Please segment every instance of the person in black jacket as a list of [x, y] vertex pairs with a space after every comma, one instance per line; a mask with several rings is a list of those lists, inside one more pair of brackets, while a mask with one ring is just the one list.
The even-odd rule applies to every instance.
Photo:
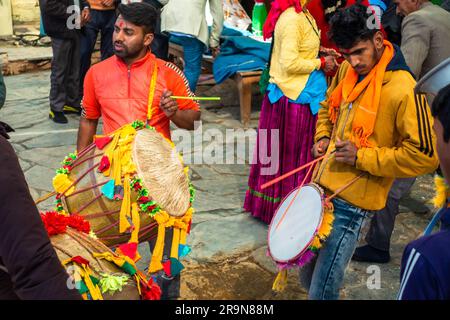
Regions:
[[[50, 111], [49, 116], [55, 123], [67, 123], [68, 121], [64, 114], [64, 109], [67, 105], [69, 110], [80, 108], [81, 97], [79, 91], [80, 71], [80, 29], [88, 22], [90, 17], [89, 10], [89, 4], [84, 0], [39, 0], [42, 18], [47, 35], [51, 37], [53, 54], [51, 74], [50, 105]], [[81, 8], [77, 7], [75, 3], [80, 3]]]
[[[82, 300], [76, 289], [70, 290], [67, 285], [69, 276], [61, 264], [52, 246], [37, 209], [31, 196], [17, 157], [12, 147], [7, 141], [8, 135], [13, 129], [6, 124], [0, 121], [0, 300], [24, 299], [29, 300]], [[0, 72], [0, 94], [5, 92]], [[0, 108], [4, 105], [0, 102]]]

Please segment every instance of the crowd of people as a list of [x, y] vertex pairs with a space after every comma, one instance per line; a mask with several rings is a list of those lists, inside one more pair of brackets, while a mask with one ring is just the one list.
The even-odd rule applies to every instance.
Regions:
[[[448, 183], [450, 178], [450, 84], [443, 88], [436, 97], [425, 100], [414, 92], [417, 81], [450, 56], [450, 12], [426, 0], [273, 0], [263, 31], [264, 38], [273, 39], [268, 69], [270, 75], [261, 109], [258, 130], [279, 130], [279, 141], [269, 141], [271, 135], [258, 135], [255, 155], [261, 154], [257, 148], [279, 147], [279, 170], [271, 175], [264, 174], [264, 165], [257, 156], [250, 170], [244, 209], [269, 225], [283, 198], [305, 181], [317, 183], [328, 194], [340, 194], [332, 199], [334, 217], [333, 228], [315, 259], [300, 270], [301, 284], [308, 290], [310, 299], [338, 299], [346, 268], [352, 258], [359, 261], [385, 263], [390, 260], [390, 241], [401, 198], [409, 192], [417, 176], [435, 172], [439, 167]], [[103, 121], [102, 133], [107, 134], [137, 119], [142, 119], [170, 140], [170, 121], [180, 128], [192, 130], [200, 115], [199, 105], [194, 99], [178, 100], [171, 96], [193, 97], [200, 74], [202, 54], [209, 48], [213, 56], [220, 54], [220, 36], [223, 25], [222, 0], [208, 0], [214, 23], [209, 31], [205, 16], [206, 0], [179, 1], [175, 0], [81, 0], [78, 27], [72, 28], [66, 23], [72, 14], [66, 9], [74, 4], [74, 0], [39, 0], [45, 30], [52, 40], [53, 58], [52, 62], [49, 117], [56, 123], [67, 123], [66, 113], [80, 113], [77, 150], [82, 150], [92, 143], [100, 117]], [[0, 298], [54, 298], [77, 299], [81, 298], [66, 288], [64, 272], [39, 221], [39, 216], [29, 193], [14, 151], [6, 141], [10, 127], [0, 122], [0, 154], [2, 185], [17, 185], [13, 191], [0, 189]], [[402, 264], [400, 299], [450, 299], [449, 209], [441, 215], [443, 231], [417, 240], [406, 247]], [[158, 279], [165, 299], [179, 298], [179, 277], [170, 277], [162, 271]], [[184, 47], [184, 72], [167, 60], [169, 40]], [[320, 157], [324, 157], [312, 174], [305, 169], [263, 190], [262, 185]], [[362, 224], [369, 215], [373, 215], [366, 238], [367, 245], [356, 248]], [[91, 66], [91, 59], [99, 32], [101, 36], [101, 62]], [[31, 221], [21, 233], [11, 233], [11, 225]], [[4, 104], [5, 90], [2, 77], [0, 83], [0, 107]], [[385, 17], [393, 8], [403, 21], [393, 14], [388, 22]], [[343, 191], [341, 186], [350, 181], [356, 181]], [[24, 207], [12, 209], [13, 202]]]

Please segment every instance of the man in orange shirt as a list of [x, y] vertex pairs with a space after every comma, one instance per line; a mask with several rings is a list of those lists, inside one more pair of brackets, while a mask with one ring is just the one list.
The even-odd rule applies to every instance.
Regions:
[[144, 3], [133, 3], [126, 5], [120, 4], [118, 8], [119, 15], [115, 23], [113, 37], [113, 46], [115, 55], [91, 67], [86, 76], [84, 84], [83, 110], [78, 133], [77, 150], [81, 151], [91, 143], [96, 132], [99, 118], [103, 117], [103, 130], [106, 135], [128, 123], [138, 120], [147, 122], [166, 137], [170, 139], [170, 121], [174, 122], [178, 127], [190, 130], [194, 129], [194, 121], [201, 119], [199, 105], [193, 100], [174, 100], [169, 96], [195, 96], [190, 90], [186, 79], [181, 70], [172, 64], [156, 58], [148, 49], [153, 40], [157, 13], [153, 7]]
[[[194, 100], [174, 100], [169, 96], [195, 96], [189, 89], [188, 83], [181, 70], [172, 64], [156, 58], [148, 49], [154, 38], [154, 34], [157, 12], [151, 5], [144, 3], [133, 3], [126, 5], [120, 4], [118, 8], [119, 15], [115, 23], [113, 38], [113, 46], [115, 55], [91, 67], [86, 75], [84, 85], [83, 109], [78, 133], [77, 150], [81, 151], [91, 143], [96, 132], [99, 118], [103, 117], [103, 130], [106, 135], [125, 125], [136, 120], [147, 122], [166, 137], [170, 139], [170, 121], [174, 122], [178, 127], [191, 130], [195, 127], [193, 122], [200, 119], [199, 105]], [[155, 277], [158, 284], [162, 289], [161, 299], [174, 299], [179, 297], [180, 285], [180, 274], [174, 277], [166, 275], [164, 271], [160, 271]], [[169, 229], [166, 234], [164, 260], [170, 256], [171, 241], [173, 229]], [[150, 247], [154, 248], [154, 243], [150, 243]]]

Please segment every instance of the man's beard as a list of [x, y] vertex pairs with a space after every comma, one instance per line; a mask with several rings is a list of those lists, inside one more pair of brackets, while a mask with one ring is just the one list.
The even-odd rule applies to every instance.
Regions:
[[121, 45], [122, 47], [120, 51], [117, 51], [114, 45], [113, 46], [113, 53], [117, 56], [123, 59], [131, 59], [137, 57], [140, 53], [142, 51], [143, 47], [134, 49], [134, 48], [129, 49], [131, 48], [124, 46], [122, 43]]

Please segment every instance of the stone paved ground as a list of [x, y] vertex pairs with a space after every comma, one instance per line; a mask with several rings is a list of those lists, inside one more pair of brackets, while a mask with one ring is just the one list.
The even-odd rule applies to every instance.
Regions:
[[[271, 292], [271, 285], [276, 271], [272, 262], [266, 255], [266, 244], [267, 226], [242, 211], [249, 168], [248, 163], [230, 165], [212, 164], [192, 164], [192, 182], [197, 189], [196, 210], [189, 242], [193, 250], [188, 259], [184, 261], [186, 269], [182, 275], [182, 299], [306, 299], [306, 292], [297, 285], [299, 274], [295, 271], [290, 272], [288, 286], [285, 292], [276, 295]], [[75, 149], [78, 116], [69, 115], [69, 125], [56, 125], [48, 119], [49, 71], [5, 77], [8, 93], [6, 106], [0, 112], [0, 119], [15, 128], [11, 141], [18, 155], [33, 197], [37, 199], [51, 190], [51, 180], [62, 158]], [[341, 299], [394, 299], [399, 286], [399, 268], [402, 251], [405, 244], [419, 235], [429, 221], [431, 213], [420, 214], [412, 212], [423, 212], [424, 204], [431, 196], [432, 191], [431, 176], [420, 177], [410, 196], [402, 202], [401, 211], [394, 233], [391, 252], [393, 259], [389, 264], [379, 266], [381, 271], [381, 288], [369, 290], [366, 284], [369, 276], [367, 272], [368, 264], [351, 262], [347, 272]], [[216, 128], [224, 133], [227, 129], [240, 128], [237, 92], [231, 80], [219, 86], [199, 88], [199, 94], [218, 95], [222, 97], [222, 105], [205, 105], [202, 112], [203, 129]], [[255, 89], [251, 127], [257, 126], [258, 111], [261, 98]], [[149, 258], [147, 247], [141, 246], [143, 256], [141, 267], [147, 265]], [[53, 198], [38, 205], [41, 210], [52, 209]], [[223, 143], [224, 151], [229, 150], [234, 143], [229, 139]], [[196, 147], [184, 152], [185, 160], [196, 151]], [[243, 157], [239, 156], [234, 162], [241, 161]], [[211, 143], [205, 142], [203, 148]]]

